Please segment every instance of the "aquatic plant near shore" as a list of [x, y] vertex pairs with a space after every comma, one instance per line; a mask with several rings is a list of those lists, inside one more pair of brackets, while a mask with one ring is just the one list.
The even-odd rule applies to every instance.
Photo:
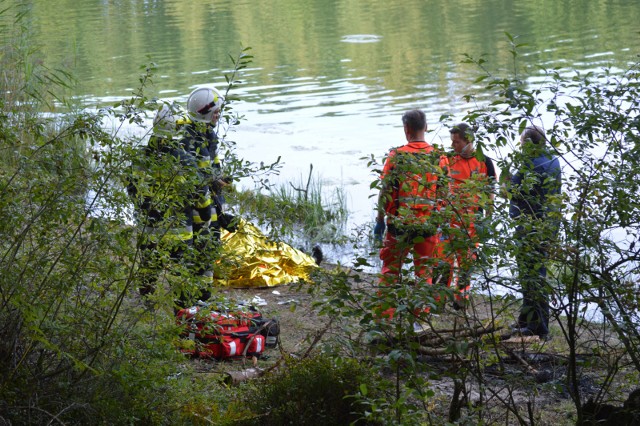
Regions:
[[238, 191], [230, 194], [227, 199], [231, 207], [239, 214], [255, 221], [260, 226], [266, 229], [270, 236], [277, 239], [284, 239], [296, 245], [309, 249], [319, 243], [334, 244], [342, 244], [346, 242], [346, 222], [348, 215], [345, 196], [345, 191], [341, 188], [335, 188], [332, 194], [327, 194], [323, 187], [321, 179], [313, 175], [313, 164], [305, 182], [301, 179], [297, 184], [291, 183], [268, 187], [264, 189]]

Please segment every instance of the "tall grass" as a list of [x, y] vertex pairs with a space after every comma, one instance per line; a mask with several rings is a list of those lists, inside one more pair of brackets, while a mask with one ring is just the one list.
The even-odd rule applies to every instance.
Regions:
[[303, 238], [299, 243], [314, 245], [320, 243], [338, 244], [346, 242], [346, 224], [348, 217], [348, 211], [346, 203], [346, 193], [344, 189], [339, 187], [328, 193], [324, 187], [321, 179], [313, 174], [312, 164], [306, 180], [301, 176], [297, 183], [287, 183], [274, 186], [265, 191], [255, 191], [247, 190], [231, 193], [228, 198], [229, 205], [241, 215], [255, 221], [261, 226], [267, 229], [275, 238]]

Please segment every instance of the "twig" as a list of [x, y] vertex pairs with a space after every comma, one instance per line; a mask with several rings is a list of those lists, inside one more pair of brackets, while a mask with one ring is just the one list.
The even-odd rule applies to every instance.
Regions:
[[320, 332], [316, 333], [316, 335], [314, 339], [309, 347], [302, 357], [302, 359], [307, 358], [310, 354], [313, 348], [318, 344], [321, 339], [327, 332], [331, 327], [334, 320], [334, 318], [331, 318], [327, 324]]
[[308, 201], [309, 187], [311, 182], [312, 176], [313, 164], [310, 164], [310, 170], [307, 182], [306, 187], [305, 189], [295, 187], [291, 182], [289, 182], [290, 186], [295, 190], [299, 192], [303, 192], [304, 194], [304, 201], [306, 202]]
[[512, 351], [509, 351], [510, 355], [512, 356], [526, 368], [528, 372], [535, 376], [539, 373], [536, 369], [523, 358], [518, 354], [517, 355], [516, 351], [511, 350]]

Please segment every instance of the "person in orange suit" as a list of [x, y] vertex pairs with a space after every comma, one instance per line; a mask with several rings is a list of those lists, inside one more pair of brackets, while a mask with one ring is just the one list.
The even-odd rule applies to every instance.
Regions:
[[454, 285], [454, 298], [453, 307], [457, 310], [465, 307], [470, 288], [472, 269], [479, 243], [477, 228], [477, 222], [482, 220], [485, 215], [489, 215], [493, 204], [496, 174], [492, 160], [477, 152], [474, 147], [474, 130], [466, 123], [459, 123], [450, 129], [452, 147], [454, 152], [448, 163], [449, 195], [443, 206], [450, 218], [448, 226], [444, 226], [436, 249], [437, 255], [441, 260], [439, 270], [440, 281], [450, 287]]
[[[407, 255], [412, 251], [415, 277], [421, 283], [431, 284], [431, 266], [434, 249], [437, 241], [437, 225], [433, 224], [432, 216], [438, 205], [438, 186], [443, 180], [442, 155], [424, 139], [427, 129], [426, 115], [420, 110], [411, 110], [404, 113], [402, 119], [406, 145], [391, 149], [386, 158], [380, 178], [382, 186], [379, 192], [376, 222], [374, 234], [378, 239], [383, 240], [380, 255], [382, 262], [381, 275], [381, 283], [384, 287], [393, 285], [401, 279], [402, 266]], [[380, 314], [384, 317], [392, 318], [396, 308], [390, 308]]]

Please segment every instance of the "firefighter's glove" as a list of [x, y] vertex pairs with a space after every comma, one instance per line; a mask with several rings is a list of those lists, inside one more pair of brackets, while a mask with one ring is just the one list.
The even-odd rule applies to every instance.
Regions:
[[218, 216], [218, 221], [221, 227], [232, 233], [238, 231], [238, 222], [239, 222], [235, 216], [228, 213], [223, 213]]
[[374, 232], [374, 238], [378, 241], [382, 241], [384, 232], [386, 227], [384, 221], [385, 220], [377, 220], [374, 229], [373, 234]]
[[211, 181], [210, 187], [211, 191], [217, 194], [222, 192], [224, 188], [228, 185], [228, 182], [224, 179], [214, 179], [212, 183]]

